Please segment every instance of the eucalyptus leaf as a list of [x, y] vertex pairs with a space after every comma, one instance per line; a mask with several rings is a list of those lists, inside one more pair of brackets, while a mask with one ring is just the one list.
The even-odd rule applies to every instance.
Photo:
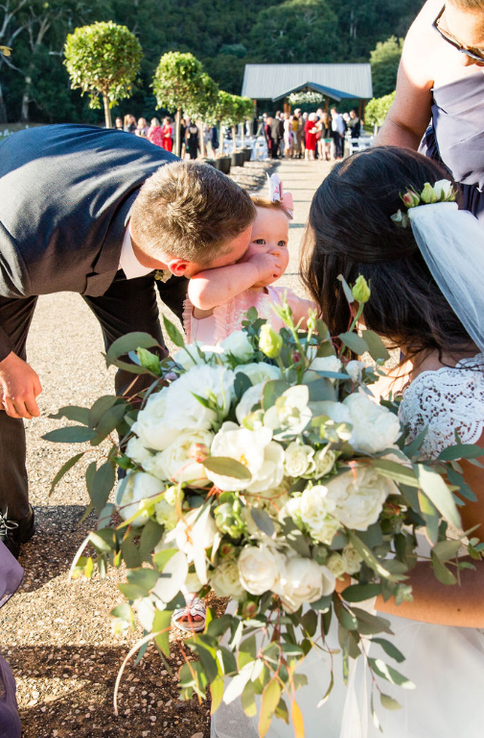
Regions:
[[278, 680], [274, 677], [265, 688], [262, 694], [258, 730], [259, 728], [259, 738], [264, 738], [270, 727], [272, 720], [281, 697], [282, 689]]
[[70, 458], [61, 468], [57, 473], [53, 480], [49, 491], [48, 496], [50, 496], [58, 483], [65, 474], [84, 456], [85, 452], [82, 452]]
[[456, 578], [452, 573], [440, 560], [432, 550], [431, 555], [431, 566], [435, 576], [437, 580], [443, 584], [448, 585], [453, 585], [457, 582]]
[[438, 457], [438, 460], [447, 462], [462, 459], [474, 459], [484, 457], [484, 448], [474, 444], [458, 444], [456, 445], [450, 446], [442, 450]]
[[344, 345], [357, 355], [361, 355], [370, 350], [365, 340], [355, 333], [353, 332], [348, 332], [337, 335], [338, 337]]
[[128, 407], [126, 402], [122, 401], [110, 408], [103, 414], [95, 428], [96, 433], [102, 436], [106, 436], [114, 430], [116, 429], [123, 419]]
[[173, 612], [166, 610], [160, 610], [156, 609], [152, 629], [153, 633], [158, 633], [155, 637], [156, 644], [167, 658], [170, 656], [169, 636], [171, 627], [171, 620]]
[[370, 599], [379, 595], [381, 591], [381, 583], [376, 583], [374, 584], [368, 584], [364, 585], [358, 584], [352, 585], [348, 587], [341, 593], [344, 600], [351, 603], [364, 601]]
[[223, 677], [219, 675], [210, 685], [211, 701], [211, 716], [215, 713], [222, 701], [224, 690], [224, 681]]
[[164, 529], [163, 527], [153, 520], [149, 519], [142, 530], [139, 547], [140, 556], [143, 561], [149, 561], [154, 548], [161, 539]]
[[419, 463], [416, 467], [416, 471], [420, 485], [422, 490], [429, 498], [445, 519], [452, 525], [457, 528], [461, 527], [460, 516], [451, 491], [440, 474]]
[[252, 508], [250, 512], [252, 517], [258, 528], [268, 536], [270, 537], [274, 534], [275, 530], [274, 524], [272, 520], [266, 511], [262, 509], [258, 508]]
[[249, 481], [251, 478], [251, 473], [242, 463], [229, 457], [213, 456], [209, 456], [203, 462], [203, 466], [210, 471], [218, 475], [232, 477], [244, 481]]
[[263, 410], [266, 411], [270, 409], [281, 395], [290, 388], [290, 385], [281, 380], [272, 380], [265, 383], [263, 390], [262, 405]]
[[368, 663], [376, 674], [390, 682], [405, 689], [411, 690], [415, 689], [415, 684], [409, 680], [403, 675], [387, 664], [380, 659], [368, 657]]
[[391, 357], [384, 343], [379, 335], [369, 329], [362, 332], [362, 338], [365, 342], [367, 344], [370, 355], [375, 362], [380, 360], [385, 362]]
[[83, 443], [89, 441], [97, 435], [91, 428], [84, 426], [67, 426], [69, 427], [58, 428], [43, 435], [42, 438], [49, 441], [64, 443]]
[[105, 506], [115, 481], [115, 473], [113, 465], [110, 461], [107, 461], [98, 468], [94, 476], [92, 483], [91, 499], [99, 515]]
[[456, 557], [457, 554], [463, 543], [459, 540], [444, 540], [436, 543], [432, 550], [441, 562], [444, 562]]
[[180, 348], [184, 348], [185, 342], [183, 337], [181, 333], [175, 325], [163, 314], [163, 319], [164, 327], [169, 338], [176, 346]]
[[394, 699], [390, 696], [382, 693], [380, 695], [380, 699], [382, 706], [386, 709], [393, 711], [402, 709], [402, 706]]
[[250, 679], [245, 686], [241, 696], [241, 701], [242, 707], [246, 715], [251, 718], [256, 716], [257, 712], [257, 708], [255, 699], [256, 695], [254, 684]]
[[353, 607], [352, 611], [358, 621], [358, 625], [357, 628], [358, 632], [364, 635], [370, 635], [381, 632], [384, 632], [388, 634], [393, 635], [390, 625], [390, 621], [380, 616], [374, 615], [366, 610], [359, 608]]
[[385, 639], [373, 637], [371, 643], [380, 645], [387, 655], [389, 656], [399, 663], [403, 662], [405, 660], [405, 656], [399, 651], [393, 643]]
[[113, 363], [114, 360], [124, 355], [128, 355], [130, 351], [135, 351], [139, 348], [151, 348], [159, 345], [157, 340], [148, 334], [143, 332], [131, 332], [119, 338], [112, 343], [107, 352], [106, 357], [108, 366]]

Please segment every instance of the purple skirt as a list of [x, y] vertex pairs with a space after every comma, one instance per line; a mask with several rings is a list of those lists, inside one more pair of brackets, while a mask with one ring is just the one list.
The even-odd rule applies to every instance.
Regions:
[[[21, 738], [21, 726], [15, 694], [16, 690], [15, 680], [10, 668], [5, 660], [0, 655], [0, 738]], [[0, 541], [0, 607], [5, 604], [18, 588], [22, 580], [23, 574], [23, 569], [5, 546]]]

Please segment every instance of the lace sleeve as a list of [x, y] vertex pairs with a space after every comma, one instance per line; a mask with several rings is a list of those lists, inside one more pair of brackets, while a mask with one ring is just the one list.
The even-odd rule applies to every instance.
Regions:
[[462, 443], [476, 443], [484, 432], [484, 355], [480, 354], [476, 357], [462, 361], [454, 368], [443, 368], [439, 370], [423, 372], [413, 381], [404, 394], [399, 413], [400, 420], [409, 428], [409, 441], [413, 440], [427, 425], [428, 431], [421, 448], [421, 457], [434, 458], [446, 447], [456, 443], [456, 431]]

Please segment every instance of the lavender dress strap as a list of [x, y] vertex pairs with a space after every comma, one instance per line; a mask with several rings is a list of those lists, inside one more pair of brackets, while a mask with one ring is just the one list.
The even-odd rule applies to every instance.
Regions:
[[[15, 694], [16, 690], [15, 680], [8, 663], [0, 655], [0, 738], [21, 738], [21, 726]], [[23, 575], [23, 569], [5, 546], [0, 541], [0, 608], [15, 592], [21, 583]]]

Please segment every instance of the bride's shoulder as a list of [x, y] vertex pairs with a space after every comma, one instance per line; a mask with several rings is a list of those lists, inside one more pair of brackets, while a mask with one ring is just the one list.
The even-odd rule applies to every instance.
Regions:
[[463, 443], [476, 443], [484, 431], [484, 354], [479, 354], [474, 357], [463, 359], [454, 367], [442, 367], [436, 370], [423, 371], [410, 384], [404, 392], [399, 412], [400, 419], [409, 429], [409, 441], [426, 427], [428, 428], [421, 453], [435, 457], [444, 448], [456, 442], [456, 432]]

